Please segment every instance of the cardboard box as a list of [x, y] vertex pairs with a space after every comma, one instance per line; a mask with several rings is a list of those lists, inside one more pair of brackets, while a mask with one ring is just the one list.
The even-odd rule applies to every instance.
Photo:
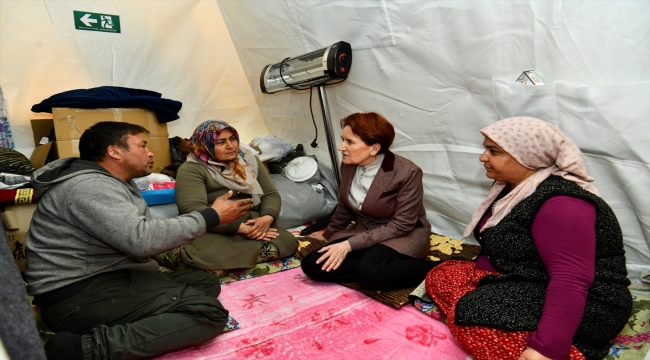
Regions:
[[36, 210], [37, 204], [27, 204], [23, 205], [14, 205], [6, 206], [5, 210], [2, 214], [2, 218], [4, 225], [9, 248], [13, 255], [17, 266], [20, 272], [25, 271], [26, 253], [27, 244], [25, 240], [34, 211]]
[[[155, 113], [149, 110], [124, 108], [99, 109], [53, 108], [53, 119], [31, 119], [31, 124], [36, 147], [30, 159], [36, 168], [40, 168], [45, 164], [57, 159], [67, 157], [79, 157], [79, 139], [84, 130], [101, 121], [122, 121], [140, 125], [151, 132], [144, 137], [148, 142], [148, 147], [154, 154], [154, 171], [159, 172], [163, 168], [172, 164], [168, 136], [167, 125], [158, 123]], [[44, 137], [50, 137], [53, 128], [56, 141], [50, 144], [38, 145]], [[47, 146], [52, 148], [48, 151]]]
[[[35, 148], [42, 144], [41, 140], [46, 137], [49, 138], [52, 133], [54, 126], [53, 119], [32, 119], [30, 120], [34, 141]], [[55, 140], [53, 138], [49, 140]]]
[[150, 131], [149, 137], [163, 137], [168, 138], [167, 123], [159, 123], [154, 112], [146, 109], [128, 108], [94, 109], [58, 108], [52, 108], [53, 123], [57, 141], [61, 141], [78, 140], [85, 130], [100, 121], [111, 121], [126, 122], [142, 126]]
[[[154, 153], [154, 172], [159, 172], [163, 168], [172, 164], [169, 142], [168, 138], [143, 136], [147, 142], [147, 146], [150, 151]], [[79, 140], [61, 141], [58, 140], [53, 143], [50, 154], [54, 153], [54, 158], [57, 159], [67, 157], [80, 157], [79, 144]]]
[[54, 141], [52, 146], [52, 150], [51, 150], [54, 155], [54, 159], [58, 159], [68, 157], [80, 157], [79, 144], [79, 140], [71, 140], [69, 141]]
[[54, 155], [51, 149], [54, 142], [48, 142], [48, 143], [36, 147], [33, 151], [30, 157], [30, 161], [34, 166], [37, 169], [41, 168], [47, 163], [54, 159]]

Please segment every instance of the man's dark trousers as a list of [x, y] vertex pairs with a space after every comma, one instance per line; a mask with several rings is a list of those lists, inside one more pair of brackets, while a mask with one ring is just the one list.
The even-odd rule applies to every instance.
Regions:
[[220, 292], [219, 280], [214, 274], [200, 272], [183, 272], [153, 273], [137, 270], [120, 270], [99, 275], [83, 290], [66, 299], [40, 309], [45, 322], [55, 332], [65, 331], [82, 335], [82, 345], [85, 359], [136, 359], [147, 358], [169, 351], [206, 342], [223, 332], [229, 313], [216, 298]]

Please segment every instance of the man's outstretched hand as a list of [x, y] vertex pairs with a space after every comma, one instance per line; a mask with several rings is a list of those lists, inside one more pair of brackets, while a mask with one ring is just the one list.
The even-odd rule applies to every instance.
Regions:
[[234, 221], [248, 212], [252, 207], [252, 199], [233, 200], [229, 200], [232, 196], [234, 192], [230, 191], [225, 194], [216, 198], [211, 207], [216, 210], [220, 218], [220, 223], [226, 223]]

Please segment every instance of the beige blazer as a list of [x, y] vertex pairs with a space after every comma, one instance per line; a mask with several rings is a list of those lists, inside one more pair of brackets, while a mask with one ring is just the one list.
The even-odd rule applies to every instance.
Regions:
[[[403, 254], [418, 258], [425, 258], [429, 252], [429, 239], [431, 227], [427, 220], [423, 202], [422, 170], [410, 160], [387, 151], [381, 166], [373, 181], [360, 210], [355, 209], [348, 201], [348, 194], [357, 166], [341, 164], [340, 198], [331, 221], [323, 235], [329, 242], [347, 238], [353, 251], [366, 248], [380, 243], [390, 247]], [[355, 225], [348, 227], [352, 220], [356, 221]]]

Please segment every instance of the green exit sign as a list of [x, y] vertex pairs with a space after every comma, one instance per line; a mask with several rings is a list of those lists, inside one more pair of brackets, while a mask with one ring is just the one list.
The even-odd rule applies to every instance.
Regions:
[[73, 11], [74, 15], [75, 28], [81, 30], [97, 31], [117, 33], [121, 33], [119, 16], [115, 15], [94, 13], [79, 11]]

